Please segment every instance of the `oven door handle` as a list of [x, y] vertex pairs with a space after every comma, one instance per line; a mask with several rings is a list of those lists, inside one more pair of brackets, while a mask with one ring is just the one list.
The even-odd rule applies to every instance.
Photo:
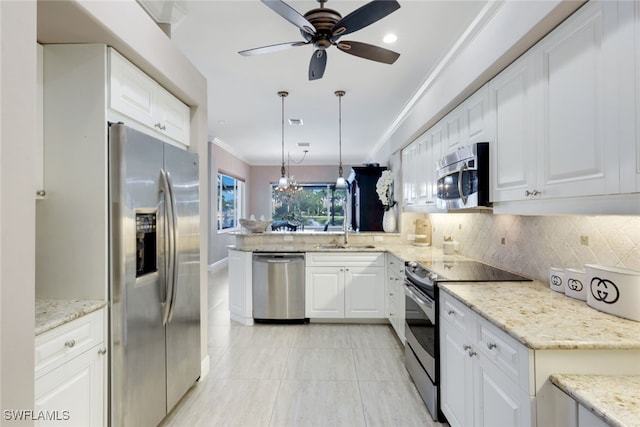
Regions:
[[434, 302], [435, 301], [427, 297], [424, 297], [415, 292], [412, 285], [405, 282], [405, 294], [414, 301], [415, 301], [427, 316], [432, 323], [435, 324]]

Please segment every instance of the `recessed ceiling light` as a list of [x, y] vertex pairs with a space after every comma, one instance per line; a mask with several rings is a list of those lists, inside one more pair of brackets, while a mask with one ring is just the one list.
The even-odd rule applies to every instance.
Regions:
[[389, 44], [393, 43], [397, 41], [397, 37], [395, 34], [391, 33], [388, 34], [383, 37], [383, 42]]
[[294, 125], [299, 126], [303, 125], [303, 123], [302, 119], [295, 119], [289, 118], [291, 119], [288, 119], [290, 125]]

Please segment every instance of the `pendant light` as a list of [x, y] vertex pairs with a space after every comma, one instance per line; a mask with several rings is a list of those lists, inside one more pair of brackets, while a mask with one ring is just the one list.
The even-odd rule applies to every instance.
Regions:
[[286, 173], [284, 155], [284, 98], [288, 96], [288, 92], [284, 91], [279, 91], [277, 95], [281, 97], [282, 107], [282, 117], [281, 128], [282, 126], [281, 133], [282, 137], [281, 148], [282, 157], [281, 170], [281, 176], [279, 180], [278, 187], [280, 189], [284, 189], [288, 187], [288, 179]]
[[339, 98], [339, 160], [338, 177], [336, 181], [336, 188], [346, 188], [347, 186], [346, 180], [343, 176], [343, 171], [341, 151], [341, 123], [342, 125], [341, 116], [341, 101], [346, 92], [342, 90], [335, 91], [335, 95]]

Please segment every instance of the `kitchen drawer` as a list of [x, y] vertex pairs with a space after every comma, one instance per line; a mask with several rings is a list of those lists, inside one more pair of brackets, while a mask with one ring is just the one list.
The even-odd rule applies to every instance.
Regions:
[[306, 252], [306, 266], [377, 266], [384, 267], [385, 258], [384, 253], [376, 252], [361, 252], [339, 251], [333, 252]]
[[469, 326], [473, 320], [474, 313], [460, 301], [445, 292], [439, 292], [440, 298], [440, 317], [468, 336], [472, 333]]
[[37, 378], [51, 370], [104, 341], [104, 309], [101, 309], [44, 333], [36, 337], [35, 342], [35, 377]]
[[528, 375], [529, 351], [526, 347], [485, 319], [478, 316], [478, 350], [495, 363], [500, 370], [520, 385], [521, 389], [529, 390]]
[[387, 267], [389, 275], [404, 276], [404, 272], [405, 266], [404, 261], [394, 255], [390, 253], [386, 253], [387, 261]]

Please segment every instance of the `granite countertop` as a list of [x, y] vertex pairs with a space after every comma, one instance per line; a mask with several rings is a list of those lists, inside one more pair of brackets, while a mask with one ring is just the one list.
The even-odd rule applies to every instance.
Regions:
[[586, 302], [570, 298], [562, 294], [549, 289], [548, 285], [540, 281], [532, 282], [487, 282], [456, 284], [440, 283], [440, 289], [455, 296], [472, 309], [529, 348], [536, 350], [551, 349], [640, 349], [640, 322], [631, 321], [598, 311], [588, 306]]
[[106, 301], [98, 300], [62, 299], [35, 299], [35, 334], [36, 336], [90, 313], [98, 310], [106, 305]]
[[571, 397], [609, 425], [614, 426], [640, 426], [640, 376], [579, 375], [555, 374], [550, 376], [550, 381]]

